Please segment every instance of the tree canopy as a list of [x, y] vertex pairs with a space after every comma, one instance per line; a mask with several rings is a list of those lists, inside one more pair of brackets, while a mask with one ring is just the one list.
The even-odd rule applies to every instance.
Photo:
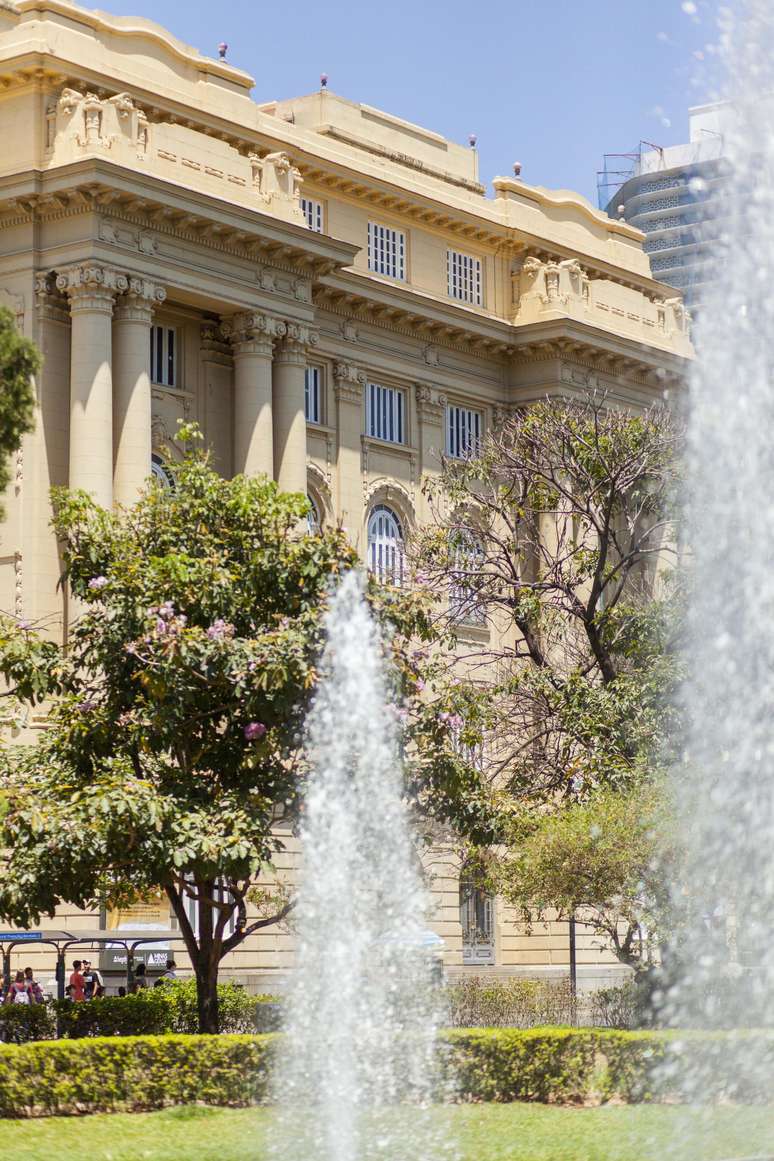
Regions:
[[[55, 529], [62, 542], [67, 583], [84, 610], [71, 628], [65, 652], [23, 623], [5, 620], [0, 637], [0, 668], [16, 696], [30, 705], [45, 702], [48, 718], [35, 745], [8, 747], [0, 787], [5, 804], [0, 847], [8, 852], [0, 877], [0, 915], [27, 926], [65, 900], [81, 907], [122, 907], [162, 888], [166, 892], [198, 976], [202, 1030], [217, 1028], [216, 983], [219, 961], [248, 935], [285, 917], [292, 903], [259, 885], [271, 882], [271, 861], [284, 842], [280, 824], [294, 825], [305, 778], [304, 718], [316, 685], [325, 603], [331, 584], [357, 561], [341, 530], [305, 531], [306, 497], [281, 493], [264, 477], [223, 479], [212, 470], [206, 455], [195, 452], [169, 466], [171, 487], [154, 480], [131, 510], [103, 511], [85, 493], [56, 491]], [[418, 812], [459, 824], [484, 818], [485, 796], [444, 762], [443, 752], [423, 753], [422, 743], [447, 727], [421, 706], [421, 642], [431, 634], [422, 596], [372, 584], [368, 595], [377, 614], [391, 626], [387, 646], [395, 662], [395, 711], [417, 738], [408, 787]], [[262, 913], [248, 917], [247, 903], [259, 897]]]

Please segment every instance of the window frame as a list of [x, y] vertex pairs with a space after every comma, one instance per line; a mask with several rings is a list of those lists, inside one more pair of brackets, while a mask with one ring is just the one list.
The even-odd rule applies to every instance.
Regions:
[[407, 281], [407, 235], [405, 231], [395, 226], [369, 219], [367, 226], [367, 260], [369, 272], [401, 282]]
[[[407, 427], [408, 395], [405, 389], [394, 384], [378, 382], [367, 378], [365, 389], [366, 414], [365, 419], [365, 432], [368, 438], [396, 446], [407, 446]], [[386, 432], [397, 431], [397, 439]], [[382, 400], [375, 403], [371, 401]]]
[[[153, 322], [150, 328], [150, 381], [153, 386], [176, 390], [180, 390], [181, 371], [180, 344], [181, 327], [161, 322]], [[170, 349], [169, 337], [172, 337], [172, 344]], [[161, 342], [159, 347], [159, 337]]]
[[[304, 413], [306, 422], [321, 427], [324, 423], [324, 404], [325, 400], [324, 381], [324, 368], [318, 364], [309, 364], [305, 369], [305, 402]], [[316, 417], [310, 416], [308, 404], [310, 397], [309, 382], [310, 374], [316, 377]]]
[[[367, 556], [368, 570], [383, 583], [388, 583], [401, 588], [405, 580], [406, 562], [403, 523], [399, 514], [395, 509], [384, 503], [377, 503], [369, 510], [366, 528]], [[384, 536], [381, 530], [374, 536], [372, 532], [375, 521], [380, 520], [393, 522], [397, 534], [393, 541]], [[384, 560], [392, 553], [392, 559]]]
[[[455, 577], [455, 571], [465, 572], [473, 574], [477, 572], [476, 564], [484, 562], [486, 558], [484, 547], [471, 531], [457, 532], [458, 543], [451, 545], [453, 561], [449, 570], [449, 590], [448, 599], [450, 616], [456, 621], [464, 625], [481, 628], [486, 625], [486, 614], [484, 609], [476, 603], [477, 590], [475, 586]], [[469, 561], [467, 567], [463, 562], [463, 556]]]
[[478, 307], [483, 307], [483, 278], [484, 266], [483, 259], [473, 254], [447, 247], [447, 294], [452, 300]]
[[[472, 408], [465, 404], [447, 403], [445, 419], [445, 437], [446, 455], [451, 458], [461, 460], [476, 458], [484, 430], [484, 413], [483, 409]], [[453, 416], [458, 416], [464, 413], [469, 419], [474, 416], [478, 423], [473, 425], [476, 429], [467, 448], [461, 449], [461, 441], [462, 429], [459, 422], [454, 423]], [[467, 422], [468, 434], [469, 436], [471, 424]]]
[[324, 233], [324, 203], [316, 199], [302, 195], [300, 200], [302, 212], [306, 220], [307, 228], [313, 232]]

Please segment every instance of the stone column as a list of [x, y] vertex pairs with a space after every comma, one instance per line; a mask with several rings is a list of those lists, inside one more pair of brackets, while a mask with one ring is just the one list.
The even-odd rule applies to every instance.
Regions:
[[200, 362], [203, 397], [202, 403], [207, 444], [215, 470], [226, 479], [234, 474], [234, 459], [233, 450], [234, 436], [233, 383], [234, 367], [231, 348], [220, 324], [213, 320], [206, 320], [200, 327]]
[[415, 388], [416, 405], [420, 436], [421, 464], [420, 470], [422, 475], [430, 473], [437, 474], [441, 467], [441, 458], [445, 451], [446, 441], [445, 425], [447, 400], [445, 394], [437, 388], [424, 384], [417, 384]]
[[151, 472], [152, 437], [151, 426], [150, 332], [154, 307], [166, 298], [165, 290], [141, 277], [130, 277], [128, 291], [117, 298], [113, 328], [113, 449], [114, 461], [113, 490], [115, 503], [130, 507], [136, 500]]
[[362, 458], [363, 402], [366, 376], [356, 365], [341, 362], [334, 365], [333, 377], [336, 406], [337, 452], [337, 484], [339, 515], [353, 545], [361, 551], [365, 552], [364, 523], [364, 504]]
[[84, 489], [103, 507], [112, 507], [113, 494], [112, 335], [112, 317], [115, 294], [128, 289], [128, 278], [109, 268], [84, 263], [62, 271], [57, 278], [57, 287], [70, 297], [71, 318], [69, 487]]
[[[284, 322], [269, 315], [253, 312], [243, 312], [224, 322], [223, 330], [231, 338], [234, 358], [234, 472], [248, 475], [265, 474], [272, 479], [275, 469], [273, 418], [273, 387], [272, 358], [275, 341], [286, 334], [287, 328]], [[303, 387], [302, 383], [302, 415], [303, 411]]]
[[305, 395], [305, 375], [308, 348], [318, 343], [319, 335], [305, 324], [287, 323], [287, 336], [278, 347], [274, 361], [273, 386], [273, 426], [275, 478], [281, 491], [307, 494]]

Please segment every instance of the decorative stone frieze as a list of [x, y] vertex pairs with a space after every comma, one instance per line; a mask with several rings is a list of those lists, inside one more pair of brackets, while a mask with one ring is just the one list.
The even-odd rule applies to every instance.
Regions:
[[441, 427], [444, 422], [447, 397], [438, 389], [425, 384], [416, 384], [415, 391], [418, 417], [423, 424]]
[[334, 365], [333, 375], [334, 393], [337, 400], [360, 404], [366, 380], [366, 374], [354, 364], [339, 362]]

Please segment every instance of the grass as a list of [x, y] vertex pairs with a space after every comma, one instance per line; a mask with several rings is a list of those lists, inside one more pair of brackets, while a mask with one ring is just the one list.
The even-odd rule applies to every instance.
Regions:
[[[729, 1159], [774, 1156], [774, 1111], [770, 1108], [718, 1108], [709, 1113], [664, 1106], [607, 1107], [578, 1109], [515, 1104], [461, 1106], [433, 1110], [435, 1121], [455, 1135], [459, 1143], [459, 1161], [666, 1161], [725, 1161]], [[141, 1161], [262, 1161], [273, 1114], [265, 1109], [239, 1110], [186, 1107], [145, 1114], [42, 1119], [35, 1121], [0, 1121], [0, 1156], [19, 1161]]]

